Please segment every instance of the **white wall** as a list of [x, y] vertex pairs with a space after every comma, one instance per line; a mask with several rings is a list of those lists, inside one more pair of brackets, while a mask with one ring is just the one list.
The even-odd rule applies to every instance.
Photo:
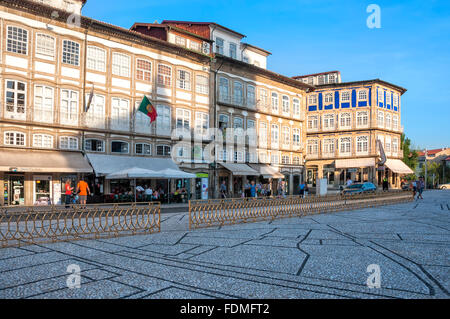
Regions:
[[74, 13], [81, 15], [82, 1], [80, 0], [32, 0], [34, 1], [43, 4], [47, 5], [52, 6], [59, 9]]

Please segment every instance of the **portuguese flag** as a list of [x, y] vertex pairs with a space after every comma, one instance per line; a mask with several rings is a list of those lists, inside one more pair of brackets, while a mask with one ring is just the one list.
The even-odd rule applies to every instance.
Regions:
[[153, 105], [147, 97], [147, 96], [144, 95], [143, 99], [139, 107], [138, 111], [139, 111], [145, 114], [150, 117], [150, 123], [154, 122], [156, 120], [157, 114], [156, 108]]

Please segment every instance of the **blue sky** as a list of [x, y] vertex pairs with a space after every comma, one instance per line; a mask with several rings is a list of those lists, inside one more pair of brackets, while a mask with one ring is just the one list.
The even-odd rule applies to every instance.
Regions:
[[[127, 28], [135, 22], [160, 22], [165, 19], [175, 20], [214, 21], [246, 35], [245, 41], [273, 52], [267, 64], [270, 70], [289, 76], [336, 70], [341, 71], [343, 82], [379, 78], [409, 89], [402, 97], [402, 123], [405, 127], [405, 132], [415, 146], [433, 148], [450, 147], [450, 1], [418, 0], [403, 1], [355, 0], [242, 1], [232, 0], [225, 1], [177, 0], [152, 1], [147, 0], [89, 0], [83, 10], [83, 15]], [[381, 7], [381, 29], [369, 29], [365, 23], [369, 15], [366, 11], [367, 6], [374, 3]]]

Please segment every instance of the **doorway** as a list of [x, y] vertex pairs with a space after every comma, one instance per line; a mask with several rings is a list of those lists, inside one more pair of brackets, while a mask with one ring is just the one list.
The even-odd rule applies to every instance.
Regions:
[[4, 183], [4, 201], [5, 205], [10, 206], [21, 206], [25, 205], [25, 200], [24, 183], [25, 179], [24, 175], [19, 174], [15, 175], [6, 175]]

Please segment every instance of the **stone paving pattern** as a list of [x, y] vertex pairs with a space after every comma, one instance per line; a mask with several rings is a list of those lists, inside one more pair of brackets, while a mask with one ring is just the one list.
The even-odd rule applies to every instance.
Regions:
[[[424, 199], [408, 203], [374, 208], [212, 228], [188, 231], [188, 213], [162, 214], [161, 233], [128, 237], [46, 244], [0, 249], [0, 298], [382, 298], [449, 298], [450, 282], [450, 190], [424, 192]], [[69, 274], [66, 267], [75, 263], [81, 267], [81, 289], [67, 289], [66, 282]], [[367, 266], [371, 264], [379, 264], [381, 271], [381, 288], [368, 289], [366, 282], [368, 275]]]

